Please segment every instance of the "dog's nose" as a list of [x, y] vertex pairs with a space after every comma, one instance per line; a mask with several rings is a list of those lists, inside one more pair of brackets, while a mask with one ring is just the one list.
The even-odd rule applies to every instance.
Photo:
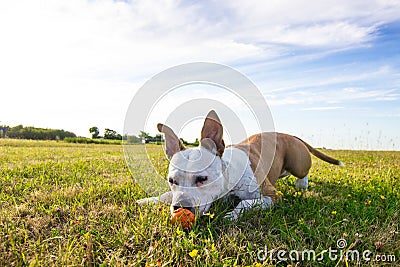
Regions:
[[173, 198], [172, 201], [171, 210], [174, 211], [180, 208], [184, 208], [189, 210], [194, 213], [195, 211], [195, 206], [196, 208], [195, 202], [192, 196], [189, 194], [185, 192], [174, 192]]
[[173, 205], [173, 209], [174, 211], [180, 208], [181, 208], [181, 206], [175, 205]]

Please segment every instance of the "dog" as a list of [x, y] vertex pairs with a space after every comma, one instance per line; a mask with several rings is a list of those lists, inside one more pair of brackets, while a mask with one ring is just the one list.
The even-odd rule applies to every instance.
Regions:
[[311, 167], [311, 158], [310, 153], [322, 160], [335, 165], [345, 165], [340, 161], [330, 157], [315, 149], [299, 138], [287, 134], [272, 132], [265, 132], [251, 136], [242, 142], [225, 147], [223, 136], [223, 127], [216, 112], [212, 109], [206, 117], [201, 133], [200, 146], [195, 148], [186, 148], [170, 127], [162, 124], [157, 125], [158, 130], [165, 135], [165, 152], [170, 161], [168, 173], [168, 180], [171, 191], [165, 193], [158, 197], [145, 198], [138, 201], [138, 203], [155, 203], [162, 202], [170, 204], [171, 214], [177, 209], [182, 207], [190, 210], [200, 216], [204, 215], [210, 209], [212, 202], [224, 196], [236, 196], [241, 200], [234, 210], [227, 213], [225, 217], [233, 221], [246, 211], [252, 208], [257, 207], [264, 209], [272, 207], [280, 198], [275, 187], [276, 180], [289, 175], [297, 176], [296, 187], [304, 190], [308, 188], [308, 174]]

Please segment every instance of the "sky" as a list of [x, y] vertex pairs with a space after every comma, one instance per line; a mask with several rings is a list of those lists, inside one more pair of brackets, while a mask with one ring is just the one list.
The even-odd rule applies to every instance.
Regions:
[[[136, 92], [153, 76], [164, 70], [180, 64], [195, 62], [213, 62], [231, 67], [247, 76], [260, 90], [272, 113], [275, 130], [299, 136], [314, 146], [341, 149], [400, 150], [400, 0], [380, 0], [290, 1], [286, 0], [256, 1], [115, 1], [108, 0], [29, 1], [0, 1], [0, 124], [66, 129], [82, 136], [90, 136], [88, 129], [93, 126], [123, 131], [126, 112]], [[188, 87], [180, 93], [183, 99], [205, 95], [233, 105], [228, 98], [222, 98], [208, 89]], [[190, 141], [200, 134], [201, 121], [180, 132]], [[171, 103], [167, 101], [157, 108], [164, 112]], [[165, 114], [156, 115], [152, 121], [165, 119]], [[156, 127], [149, 132], [156, 134]]]

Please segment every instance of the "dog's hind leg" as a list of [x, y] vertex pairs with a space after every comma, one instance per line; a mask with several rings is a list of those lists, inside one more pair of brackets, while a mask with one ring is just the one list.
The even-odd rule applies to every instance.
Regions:
[[306, 177], [300, 179], [299, 177], [296, 181], [296, 188], [303, 190], [307, 189], [308, 187], [308, 175], [304, 176]]
[[137, 201], [135, 201], [139, 204], [156, 204], [162, 202], [160, 203], [171, 204], [172, 202], [172, 192], [170, 191], [163, 194], [158, 197], [153, 197], [141, 199]]
[[264, 197], [253, 199], [242, 200], [236, 207], [233, 211], [229, 212], [225, 217], [231, 221], [234, 221], [238, 219], [240, 215], [241, 215], [246, 211], [253, 208], [258, 208], [256, 207], [263, 209], [269, 208], [273, 206], [273, 202], [271, 198], [267, 196], [264, 196]]

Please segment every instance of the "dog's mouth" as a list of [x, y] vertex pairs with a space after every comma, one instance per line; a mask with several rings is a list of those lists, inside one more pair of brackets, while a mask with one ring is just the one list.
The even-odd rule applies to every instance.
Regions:
[[194, 207], [187, 207], [178, 205], [174, 205], [173, 204], [172, 209], [173, 212], [181, 208], [186, 209], [188, 210], [194, 214], [196, 212], [196, 208]]
[[189, 211], [198, 216], [201, 217], [206, 213], [208, 212], [211, 207], [212, 202], [207, 204], [194, 207], [190, 206], [172, 205], [171, 208], [171, 215], [173, 215], [175, 211], [181, 208], [189, 210]]

